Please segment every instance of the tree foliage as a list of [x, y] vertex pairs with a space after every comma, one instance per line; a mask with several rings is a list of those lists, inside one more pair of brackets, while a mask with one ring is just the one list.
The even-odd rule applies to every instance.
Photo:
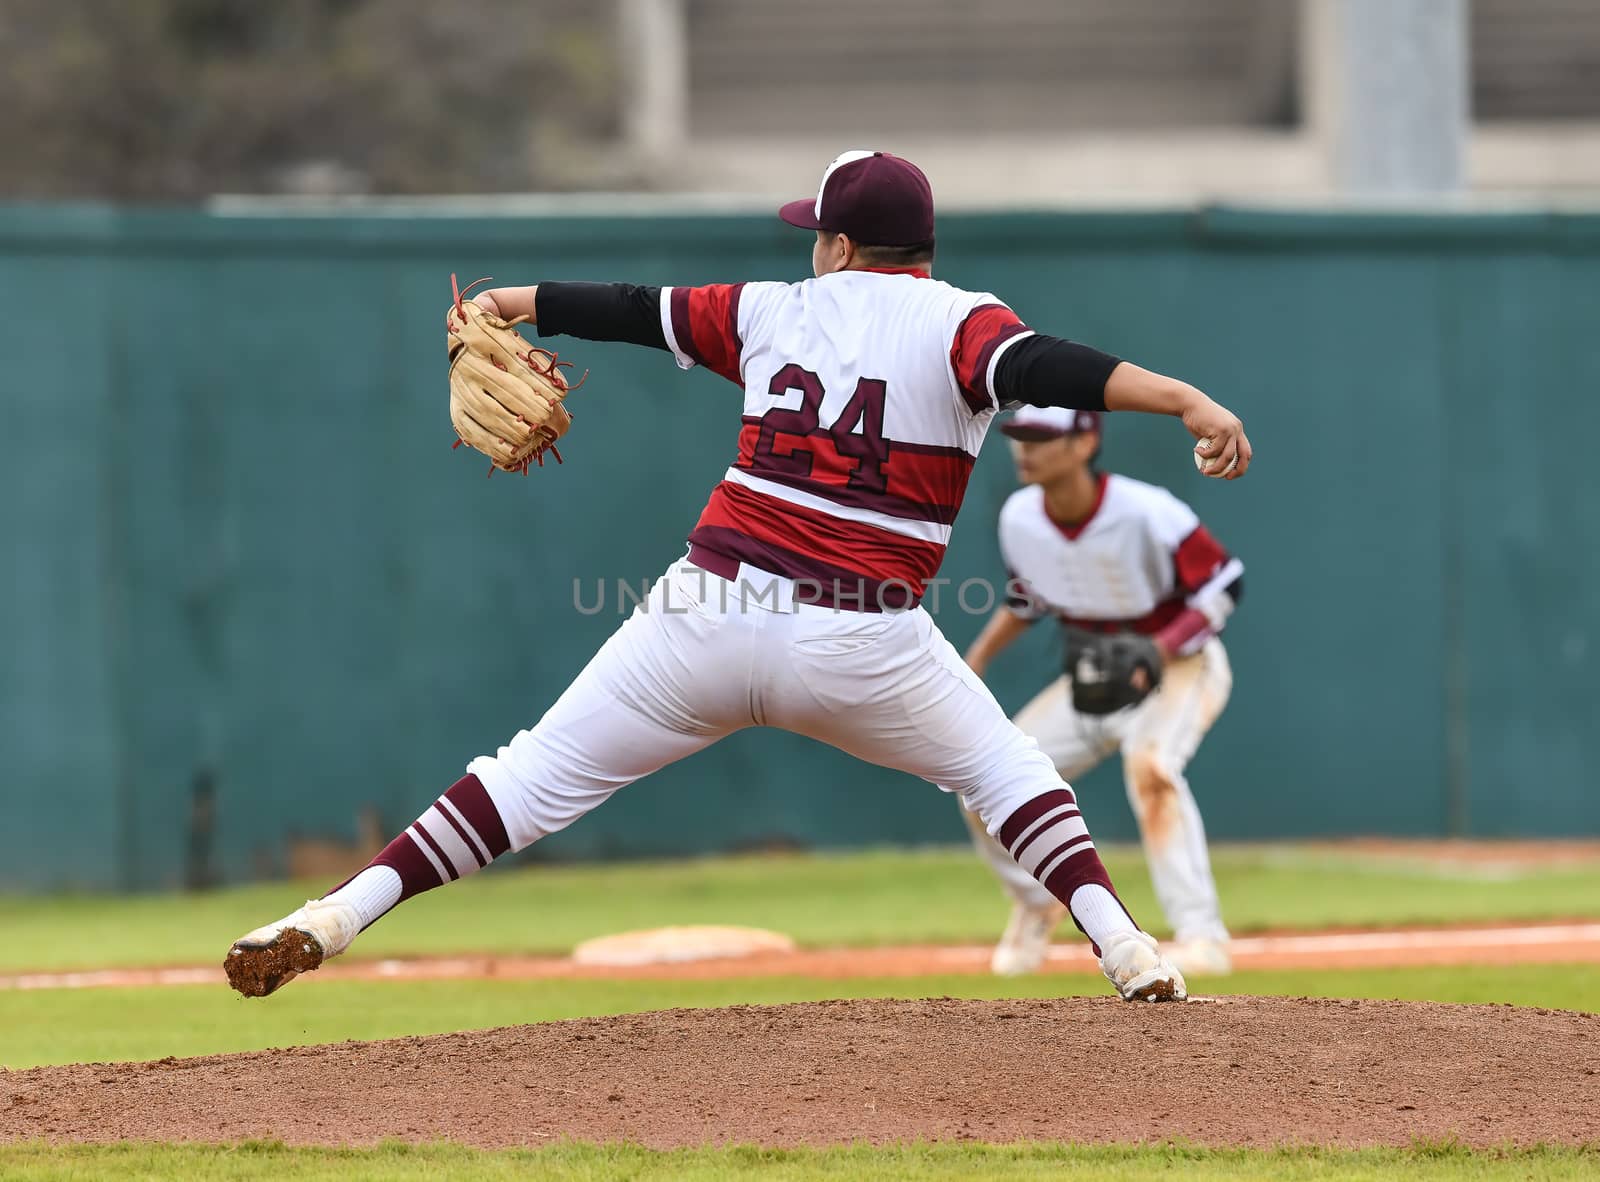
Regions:
[[123, 200], [185, 200], [219, 192], [344, 191], [383, 193], [491, 192], [563, 187], [575, 178], [549, 167], [552, 160], [582, 161], [584, 146], [614, 138], [617, 120], [609, 5], [562, 0], [0, 0], [0, 195], [13, 198], [99, 197]]

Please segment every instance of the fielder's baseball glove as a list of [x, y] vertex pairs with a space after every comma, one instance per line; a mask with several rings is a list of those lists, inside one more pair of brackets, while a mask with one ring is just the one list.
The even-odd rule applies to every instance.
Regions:
[[447, 316], [451, 420], [458, 437], [455, 447], [465, 443], [491, 458], [495, 469], [526, 473], [532, 462], [542, 466], [546, 450], [561, 462], [555, 443], [567, 432], [573, 420], [561, 402], [573, 388], [562, 370], [572, 363], [559, 362], [556, 354], [534, 346], [515, 329], [527, 316], [506, 321], [464, 297], [474, 284], [462, 291], [451, 274], [453, 302]]
[[1065, 629], [1065, 669], [1071, 684], [1073, 708], [1081, 714], [1106, 715], [1142, 701], [1160, 684], [1163, 662], [1159, 649], [1149, 638], [1133, 632], [1097, 633], [1070, 627]]

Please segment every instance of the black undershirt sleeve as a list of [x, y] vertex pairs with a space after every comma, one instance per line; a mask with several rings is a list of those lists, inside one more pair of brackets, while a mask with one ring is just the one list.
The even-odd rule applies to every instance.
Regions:
[[1013, 403], [1094, 411], [1105, 411], [1105, 384], [1121, 359], [1084, 345], [1043, 334], [1036, 334], [1015, 343], [1001, 355], [994, 377], [994, 386], [1001, 406]]
[[539, 283], [536, 297], [537, 329], [540, 336], [566, 335], [589, 340], [626, 342], [664, 350], [668, 349], [660, 318], [661, 287], [639, 285], [577, 282]]

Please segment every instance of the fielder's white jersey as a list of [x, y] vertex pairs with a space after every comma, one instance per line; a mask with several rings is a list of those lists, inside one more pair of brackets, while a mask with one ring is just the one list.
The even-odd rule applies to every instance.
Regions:
[[840, 271], [796, 284], [762, 283], [662, 289], [661, 316], [665, 336], [681, 367], [701, 364], [745, 388], [744, 411], [737, 458], [713, 494], [690, 538], [692, 547], [809, 584], [812, 602], [869, 609], [915, 605], [940, 565], [982, 441], [998, 408], [992, 376], [1003, 352], [1032, 332], [993, 295], [965, 292], [914, 269]]
[[1189, 637], [1183, 651], [1194, 651], [1210, 633], [1220, 631], [1233, 607], [1243, 565], [1217, 542], [1188, 505], [1163, 488], [1120, 475], [1099, 475], [1099, 498], [1087, 519], [1075, 526], [1060, 525], [1048, 515], [1042, 488], [1033, 484], [1010, 495], [1000, 514], [999, 543], [1012, 580], [1007, 601], [1012, 611], [1030, 620], [1052, 614], [1068, 624], [1098, 630], [1127, 629], [1150, 635], [1160, 631], [1188, 607], [1200, 611], [1209, 626]]

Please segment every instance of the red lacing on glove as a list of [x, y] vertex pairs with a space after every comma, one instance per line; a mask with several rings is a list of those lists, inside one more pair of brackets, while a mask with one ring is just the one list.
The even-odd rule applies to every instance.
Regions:
[[451, 281], [454, 307], [465, 323], [466, 316], [463, 306], [463, 301], [476, 286], [493, 280], [491, 276], [486, 276], [471, 282], [464, 290], [458, 287], [456, 274], [451, 272]]
[[[534, 371], [568, 393], [582, 387], [591, 371], [587, 369], [574, 385], [561, 370], [574, 367], [574, 363], [560, 361], [556, 352], [530, 345], [526, 353], [516, 355]], [[509, 469], [526, 475], [533, 463], [543, 468], [545, 452], [549, 452], [559, 465], [565, 463], [555, 443], [559, 435], [546, 425], [535, 428], [544, 438], [530, 455]], [[492, 280], [489, 276], [475, 280], [464, 288], [459, 288], [456, 273], [451, 273], [453, 304], [464, 326], [467, 320], [462, 302], [476, 286]], [[527, 314], [505, 323], [512, 327], [530, 320]], [[510, 372], [497, 358], [490, 358], [492, 364], [504, 372]], [[492, 463], [487, 475], [491, 478], [499, 466]], [[450, 448], [457, 449], [464, 441], [459, 436]], [[525, 422], [519, 414], [516, 421]], [[542, 368], [536, 354], [544, 363]], [[569, 409], [568, 418], [573, 417]]]
[[[578, 390], [586, 381], [591, 371], [587, 369], [575, 384], [570, 382], [567, 376], [560, 370], [576, 367], [570, 362], [560, 362], [558, 353], [538, 347], [530, 346], [529, 352], [518, 356], [535, 372], [561, 387], [567, 393]], [[536, 354], [545, 361], [544, 369], [540, 367]]]
[[[558, 464], [563, 464], [564, 460], [555, 444], [558, 437], [549, 427], [543, 426], [536, 428], [545, 438], [528, 457], [506, 470], [527, 475], [531, 464], [536, 462], [539, 467], [545, 466], [543, 456], [547, 452], [553, 455]], [[492, 463], [486, 475], [491, 478], [500, 465]], [[451, 445], [452, 451], [460, 447], [465, 441], [459, 437]]]

